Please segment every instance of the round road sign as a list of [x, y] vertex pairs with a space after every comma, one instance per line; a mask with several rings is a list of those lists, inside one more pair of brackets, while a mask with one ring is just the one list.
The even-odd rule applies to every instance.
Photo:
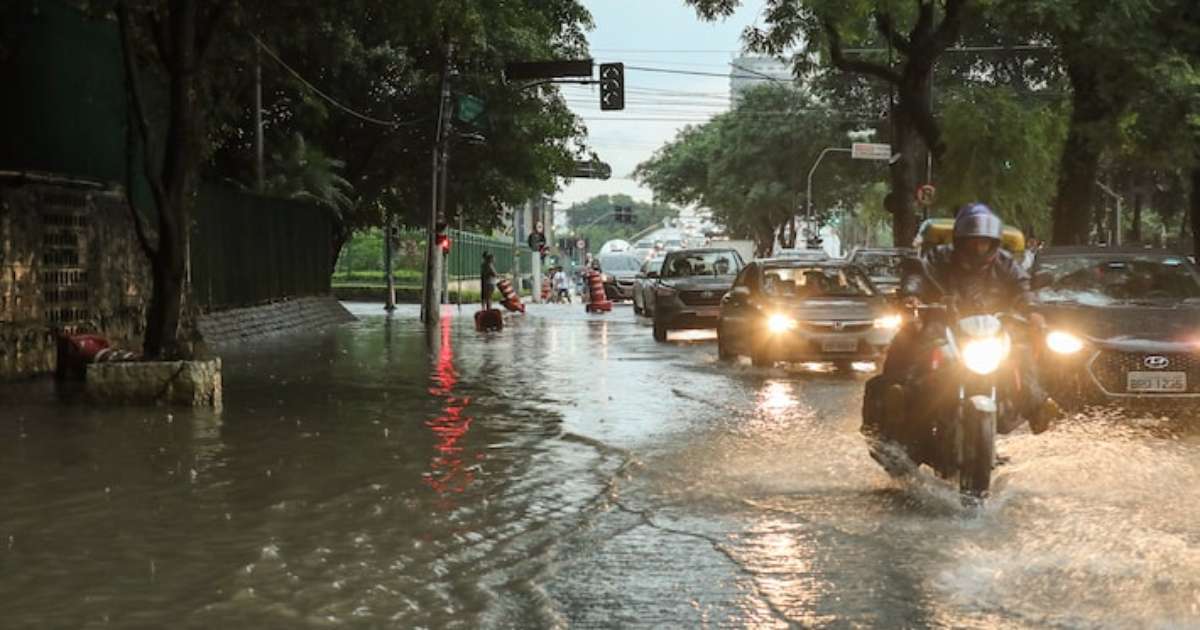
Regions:
[[936, 196], [936, 188], [931, 184], [926, 184], [919, 187], [916, 192], [916, 199], [921, 205], [928, 206], [932, 204]]
[[580, 239], [576, 241], [576, 247], [580, 249], [581, 249], [585, 248], [587, 244], [585, 240]]

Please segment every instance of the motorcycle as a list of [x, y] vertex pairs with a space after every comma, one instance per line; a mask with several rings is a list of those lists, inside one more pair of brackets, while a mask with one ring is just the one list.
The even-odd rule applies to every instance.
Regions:
[[[914, 309], [927, 329], [921, 336], [929, 342], [923, 346], [912, 378], [906, 386], [905, 406], [900, 417], [885, 405], [887, 383], [880, 376], [869, 380], [864, 405], [864, 433], [868, 434], [871, 456], [894, 476], [900, 476], [921, 465], [927, 465], [940, 477], [957, 484], [965, 499], [978, 502], [988, 494], [996, 461], [996, 434], [1016, 427], [1021, 421], [1016, 409], [1013, 387], [1020, 387], [1011, 362], [1013, 342], [1008, 327], [1025, 322], [1020, 316], [1003, 313], [960, 316], [953, 304], [920, 305]], [[897, 449], [908, 457], [906, 462], [897, 457]]]

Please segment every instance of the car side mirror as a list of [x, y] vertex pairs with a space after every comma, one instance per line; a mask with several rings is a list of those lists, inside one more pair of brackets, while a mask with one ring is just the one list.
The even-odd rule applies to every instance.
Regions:
[[1048, 287], [1053, 284], [1053, 275], [1047, 271], [1039, 271], [1034, 274], [1031, 283], [1032, 290], [1040, 290]]

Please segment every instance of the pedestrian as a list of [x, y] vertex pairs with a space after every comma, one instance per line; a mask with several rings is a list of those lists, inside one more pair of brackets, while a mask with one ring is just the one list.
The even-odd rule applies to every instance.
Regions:
[[570, 281], [563, 269], [560, 265], [556, 270], [552, 278], [552, 283], [557, 293], [559, 303], [565, 302], [571, 304], [570, 285]]
[[491, 310], [491, 305], [492, 295], [495, 289], [497, 273], [494, 266], [494, 257], [492, 253], [485, 251], [483, 254], [480, 274], [481, 282], [481, 299], [484, 310]]

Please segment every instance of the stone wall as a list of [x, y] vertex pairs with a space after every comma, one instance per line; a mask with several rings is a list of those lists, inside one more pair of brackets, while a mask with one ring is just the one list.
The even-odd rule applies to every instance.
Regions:
[[133, 236], [131, 221], [122, 195], [91, 182], [24, 175], [0, 174], [0, 379], [7, 379], [54, 370], [55, 339], [58, 332], [98, 332], [124, 347], [139, 347], [143, 329], [143, 314], [148, 294], [149, 268]]
[[200, 317], [198, 325], [205, 342], [213, 351], [231, 347], [250, 340], [286, 334], [323, 329], [356, 319], [333, 297], [310, 297], [287, 300], [254, 307], [233, 309], [205, 314]]

